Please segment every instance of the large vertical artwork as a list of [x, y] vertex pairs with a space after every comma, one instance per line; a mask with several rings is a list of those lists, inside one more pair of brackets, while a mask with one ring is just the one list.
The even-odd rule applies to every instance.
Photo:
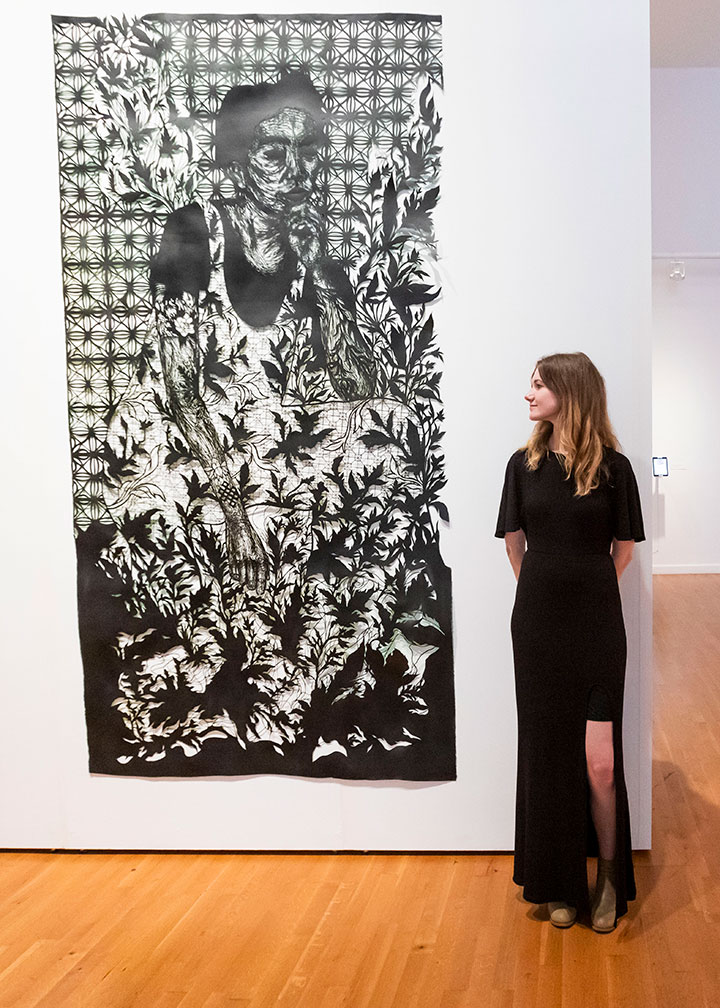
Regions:
[[431, 307], [439, 295], [433, 215], [439, 194], [440, 20], [431, 16], [150, 16], [142, 18], [54, 18], [60, 166], [61, 216], [81, 639], [91, 771], [136, 776], [283, 774], [360, 779], [443, 780], [456, 776], [450, 574], [439, 551], [439, 527], [444, 519], [439, 350]]

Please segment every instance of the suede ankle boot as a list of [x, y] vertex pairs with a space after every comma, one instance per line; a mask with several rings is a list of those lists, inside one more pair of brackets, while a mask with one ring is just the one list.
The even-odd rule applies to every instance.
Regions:
[[598, 862], [597, 878], [591, 913], [591, 921], [593, 930], [600, 933], [607, 933], [614, 930], [617, 922], [616, 909], [616, 864], [614, 860], [609, 860], [599, 857]]
[[549, 902], [548, 905], [549, 914], [551, 923], [556, 927], [561, 928], [567, 928], [574, 924], [577, 914], [576, 908], [564, 902]]

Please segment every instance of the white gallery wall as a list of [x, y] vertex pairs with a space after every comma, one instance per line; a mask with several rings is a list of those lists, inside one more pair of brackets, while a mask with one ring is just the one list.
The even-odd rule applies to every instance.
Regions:
[[[6, 13], [3, 53], [5, 135], [12, 152], [3, 159], [5, 244], [3, 444], [2, 693], [6, 713], [0, 738], [0, 846], [112, 848], [508, 850], [513, 846], [515, 719], [509, 622], [515, 584], [501, 544], [493, 535], [505, 462], [530, 433], [523, 395], [534, 363], [541, 354], [582, 349], [594, 358], [608, 382], [612, 415], [624, 448], [634, 465], [650, 518], [650, 177], [648, 11], [644, 0], [610, 0], [600, 7], [567, 0], [446, 3], [309, 4], [315, 12], [421, 11], [443, 13], [445, 50], [444, 175], [438, 222], [445, 298], [436, 315], [444, 349], [449, 526], [443, 538], [444, 557], [453, 569], [458, 761], [458, 781], [432, 784], [364, 783], [269, 777], [201, 780], [142, 780], [91, 776], [87, 772], [80, 656], [77, 633], [65, 383], [50, 13], [105, 14], [109, 9], [33, 4]], [[650, 546], [643, 544], [622, 580], [629, 648], [626, 706], [626, 763], [636, 847], [650, 844]], [[254, 2], [246, 11], [290, 12], [304, 7]], [[173, 11], [203, 12], [203, 3], [172, 3]], [[214, 3], [206, 10], [238, 13], [238, 9]]]
[[720, 427], [720, 399], [717, 393], [717, 377], [720, 372], [720, 67], [660, 68], [652, 70], [652, 189], [653, 253], [674, 256], [684, 263], [685, 279], [671, 279], [668, 259], [656, 258], [653, 267], [653, 454], [669, 457], [670, 476], [653, 481], [654, 544], [653, 569], [656, 573], [720, 573], [720, 529], [717, 522], [717, 503], [720, 493], [720, 466], [717, 459], [717, 432]]

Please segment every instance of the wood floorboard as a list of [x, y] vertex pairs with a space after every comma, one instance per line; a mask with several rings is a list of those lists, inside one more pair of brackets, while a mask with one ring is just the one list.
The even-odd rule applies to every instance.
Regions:
[[508, 855], [335, 855], [0, 852], [0, 1008], [563, 1008], [718, 1008], [720, 997], [720, 575], [666, 575], [655, 578], [653, 851], [635, 853], [639, 897], [613, 934], [597, 936], [583, 922], [564, 932], [550, 927], [545, 909], [525, 904], [511, 880], [512, 860]]

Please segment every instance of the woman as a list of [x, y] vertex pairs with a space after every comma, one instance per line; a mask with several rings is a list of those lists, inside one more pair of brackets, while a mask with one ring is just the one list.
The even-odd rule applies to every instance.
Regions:
[[518, 719], [518, 769], [514, 879], [531, 903], [548, 903], [551, 923], [568, 928], [588, 901], [586, 857], [598, 850], [598, 874], [591, 910], [592, 927], [599, 932], [612, 931], [635, 895], [628, 807], [622, 759], [622, 714], [626, 644], [618, 581], [631, 559], [634, 543], [645, 539], [637, 485], [629, 460], [617, 451], [618, 443], [608, 417], [604, 380], [585, 353], [548, 355], [537, 362], [526, 398], [535, 427], [526, 447], [512, 455], [507, 467], [496, 534], [505, 539], [508, 556], [518, 582], [511, 624], [514, 654]]

